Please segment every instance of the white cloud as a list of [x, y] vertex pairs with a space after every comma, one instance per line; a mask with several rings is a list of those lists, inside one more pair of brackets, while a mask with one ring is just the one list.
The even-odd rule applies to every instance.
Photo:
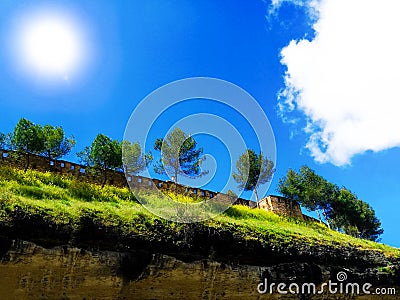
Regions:
[[313, 20], [317, 18], [318, 14], [318, 9], [320, 0], [272, 0], [270, 5], [269, 6], [269, 10], [267, 15], [267, 19], [268, 18], [272, 16], [276, 16], [279, 10], [284, 3], [290, 4], [307, 9], [307, 13], [311, 20]]
[[322, 0], [317, 6], [319, 18], [314, 27], [316, 35], [312, 41], [306, 40], [293, 41], [281, 51], [282, 62], [287, 68], [285, 79], [286, 88], [279, 95], [279, 107], [282, 114], [287, 115], [291, 111], [301, 111], [307, 116], [308, 124], [305, 130], [309, 135], [307, 146], [315, 160], [319, 162], [330, 162], [336, 165], [345, 165], [350, 163], [353, 156], [369, 150], [377, 151], [400, 146], [400, 95], [398, 87], [400, 83], [400, 43], [399, 38], [400, 18], [399, 14], [400, 2], [396, 0]]

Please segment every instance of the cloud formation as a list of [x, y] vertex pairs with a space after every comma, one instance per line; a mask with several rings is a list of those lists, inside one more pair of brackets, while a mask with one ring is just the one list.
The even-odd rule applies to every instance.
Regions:
[[306, 9], [309, 16], [311, 20], [314, 20], [318, 15], [318, 9], [320, 0], [271, 0], [271, 4], [270, 4], [268, 13], [267, 18], [274, 15], [275, 16], [278, 12], [282, 5], [286, 3], [301, 7]]
[[[398, 15], [400, 4], [398, 0], [322, 0], [318, 2], [309, 1], [318, 12], [318, 20], [314, 23], [315, 37], [311, 40], [303, 39], [296, 41], [292, 40], [281, 52], [281, 63], [287, 67], [285, 75], [285, 88], [279, 94], [279, 111], [287, 118], [291, 112], [301, 111], [306, 116], [308, 125], [303, 129], [309, 136], [307, 147], [316, 161], [322, 163], [329, 162], [338, 166], [349, 164], [353, 156], [369, 150], [378, 151], [400, 146], [400, 96], [398, 86], [400, 82], [400, 45], [398, 31], [400, 27], [400, 19]], [[275, 7], [288, 0], [274, 0]]]

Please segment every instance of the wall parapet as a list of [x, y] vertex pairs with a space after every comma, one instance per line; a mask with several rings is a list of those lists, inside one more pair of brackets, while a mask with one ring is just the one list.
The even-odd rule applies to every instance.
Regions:
[[[211, 191], [206, 189], [198, 188], [177, 184], [171, 181], [166, 181], [158, 179], [150, 178], [138, 175], [125, 175], [125, 173], [121, 171], [107, 170], [106, 180], [105, 184], [113, 185], [119, 187], [129, 187], [129, 185], [133, 185], [136, 187], [147, 188], [150, 186], [154, 186], [163, 191], [173, 191], [185, 195], [207, 199], [212, 199], [216, 196], [223, 197], [227, 197], [227, 201], [232, 198], [227, 195], [222, 193]], [[71, 175], [83, 181], [86, 181], [98, 184], [102, 183], [100, 178], [87, 171], [89, 167], [80, 164], [62, 160], [49, 159], [39, 155], [30, 154], [30, 168], [36, 170], [44, 172], [52, 172], [64, 175]], [[8, 165], [20, 168], [24, 168], [26, 161], [13, 158], [12, 155], [13, 151], [3, 150], [0, 149], [1, 158], [0, 163], [4, 165]], [[249, 206], [252, 206], [249, 200], [238, 198], [236, 202]]]
[[280, 196], [274, 195], [270, 195], [260, 200], [259, 204], [260, 208], [269, 211], [282, 215], [290, 216], [293, 217], [302, 218], [303, 214], [302, 215], [301, 209], [299, 203], [290, 199]]

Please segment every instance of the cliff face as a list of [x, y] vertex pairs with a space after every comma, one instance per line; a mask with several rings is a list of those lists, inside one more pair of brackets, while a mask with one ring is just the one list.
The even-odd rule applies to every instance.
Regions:
[[228, 299], [236, 299], [253, 296], [257, 296], [256, 286], [259, 279], [260, 268], [255, 266], [230, 266], [210, 260], [204, 260], [185, 263], [172, 257], [160, 254], [152, 255], [147, 265], [143, 266], [143, 253], [125, 253], [109, 251], [95, 252], [85, 251], [76, 248], [58, 247], [51, 249], [45, 249], [28, 242], [14, 242], [10, 249], [4, 257], [0, 271], [0, 299], [129, 299], [218, 299], [224, 296]]
[[[28, 232], [21, 227], [1, 228], [0, 253], [2, 263], [0, 267], [0, 299], [352, 299], [346, 294], [327, 295], [327, 289], [323, 295], [282, 295], [276, 292], [269, 294], [258, 294], [257, 289], [258, 284], [266, 280], [270, 283], [315, 283], [316, 287], [331, 280], [337, 282], [337, 272], [346, 272], [348, 282], [371, 283], [373, 292], [376, 287], [394, 287], [400, 295], [400, 274], [399, 261], [386, 258], [382, 253], [338, 246], [308, 245], [291, 241], [290, 246], [284, 247], [276, 247], [253, 240], [244, 240], [223, 231], [213, 231], [201, 225], [191, 225], [190, 230], [179, 235], [163, 232], [162, 226], [152, 228], [154, 238], [150, 240], [137, 236], [122, 236], [117, 232], [107, 228], [97, 228], [86, 223], [79, 232], [61, 234], [62, 229], [45, 227], [30, 220], [34, 226]], [[366, 295], [355, 297], [359, 299], [395, 299], [399, 296]], [[157, 239], [158, 235], [165, 235], [165, 239]], [[384, 273], [381, 267], [388, 267]], [[31, 242], [22, 241], [19, 237]]]

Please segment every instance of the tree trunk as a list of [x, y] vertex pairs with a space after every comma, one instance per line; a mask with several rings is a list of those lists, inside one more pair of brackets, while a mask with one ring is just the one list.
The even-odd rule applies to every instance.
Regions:
[[290, 216], [292, 217], [294, 215], [293, 212], [293, 200], [290, 199]]
[[105, 186], [107, 179], [107, 168], [104, 168], [103, 171], [103, 180], [101, 188], [103, 188]]
[[177, 194], [177, 188], [178, 176], [178, 172], [179, 171], [175, 170], [175, 174], [173, 175], [175, 175], [174, 180], [174, 192], [176, 196]]
[[26, 164], [24, 170], [24, 172], [26, 172], [29, 166], [30, 162], [30, 155], [28, 151], [26, 154]]
[[331, 227], [329, 222], [327, 216], [325, 209], [322, 209], [322, 212], [327, 224], [327, 225], [330, 230]]
[[259, 207], [259, 200], [256, 186], [254, 189], [254, 192], [256, 200], [256, 205], [258, 209]]
[[317, 208], [316, 207], [317, 216], [318, 214], [318, 218], [320, 222], [321, 224], [322, 222], [322, 221], [319, 209]]
[[51, 162], [51, 154], [49, 150], [48, 153], [48, 159], [49, 169], [52, 169]]

